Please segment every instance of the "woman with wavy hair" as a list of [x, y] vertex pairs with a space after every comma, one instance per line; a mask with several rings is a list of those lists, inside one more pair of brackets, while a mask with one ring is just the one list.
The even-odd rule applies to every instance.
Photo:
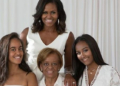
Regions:
[[31, 71], [31, 70], [27, 64], [26, 65], [25, 59], [25, 55], [26, 57], [22, 41], [19, 38], [18, 34], [16, 33], [12, 33], [7, 35], [6, 35], [1, 38], [0, 43], [0, 86], [5, 86], [9, 85], [10, 86], [14, 85], [27, 86], [38, 86], [37, 81], [35, 76]]
[[39, 81], [40, 81], [43, 75], [42, 72], [40, 72], [36, 62], [38, 54], [42, 49], [48, 47], [57, 49], [62, 55], [63, 56], [64, 54], [64, 56], [63, 60], [65, 64], [63, 64], [62, 69], [61, 67], [60, 73], [64, 73], [64, 69], [65, 71], [66, 76], [65, 79], [65, 84], [67, 83], [71, 86], [73, 85], [73, 81], [75, 84], [75, 81], [71, 74], [72, 74], [72, 45], [74, 41], [74, 36], [72, 32], [67, 29], [66, 28], [66, 22], [65, 24], [66, 19], [66, 15], [61, 0], [39, 0], [39, 1], [36, 7], [36, 13], [32, 16], [34, 17], [34, 21], [32, 27], [26, 28], [23, 31], [20, 36], [20, 37], [23, 41], [25, 47], [27, 51], [28, 56], [28, 60], [27, 62], [31, 68], [34, 73], [36, 74], [38, 82]]

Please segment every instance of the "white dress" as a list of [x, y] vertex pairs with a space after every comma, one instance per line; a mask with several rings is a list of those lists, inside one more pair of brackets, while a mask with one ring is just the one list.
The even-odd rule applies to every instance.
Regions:
[[[48, 47], [57, 49], [62, 55], [64, 55], [64, 51], [66, 43], [67, 40], [69, 35], [70, 31], [66, 30], [66, 33], [64, 33], [60, 35], [58, 35], [56, 39], [51, 43], [49, 45], [45, 45], [41, 39], [39, 33], [32, 33], [31, 29], [29, 29], [27, 36], [27, 40], [28, 44], [26, 50], [27, 50], [28, 60], [27, 62], [30, 67], [37, 77], [38, 82], [40, 79], [41, 81], [42, 75], [43, 77], [42, 71], [41, 73], [37, 66], [37, 57], [40, 51], [44, 48]], [[62, 67], [60, 71], [60, 73], [64, 73], [64, 67]], [[64, 64], [64, 58], [63, 60], [63, 66]]]
[[[55, 86], [64, 86], [64, 75], [63, 77], [60, 73], [54, 85]], [[45, 81], [45, 77], [43, 77], [41, 81], [40, 81], [38, 86], [46, 86]]]
[[[90, 85], [91, 86], [120, 86], [120, 76], [116, 70], [112, 67], [108, 65], [104, 65], [104, 66], [99, 67], [96, 72], [95, 76]], [[90, 86], [87, 84], [89, 83], [88, 80], [87, 68], [84, 70], [83, 77], [82, 76], [79, 80], [79, 86]], [[82, 85], [81, 84], [82, 81]]]

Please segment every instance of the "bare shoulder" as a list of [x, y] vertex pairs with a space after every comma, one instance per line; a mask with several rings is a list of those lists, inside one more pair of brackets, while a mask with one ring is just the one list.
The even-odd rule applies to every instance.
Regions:
[[26, 37], [28, 33], [29, 28], [28, 27], [26, 28], [21, 32], [20, 37], [21, 38]]
[[27, 77], [28, 86], [38, 86], [37, 78], [36, 77], [34, 73], [32, 72], [31, 72], [26, 75]]
[[26, 50], [27, 40], [27, 36], [29, 28], [28, 27], [26, 28], [22, 31], [20, 35], [20, 39], [23, 41], [24, 47]]
[[69, 37], [69, 38], [73, 38], [74, 40], [74, 36], [72, 32], [70, 32]]
[[75, 39], [73, 33], [71, 31], [68, 37], [67, 42], [68, 43], [72, 42], [73, 43]]

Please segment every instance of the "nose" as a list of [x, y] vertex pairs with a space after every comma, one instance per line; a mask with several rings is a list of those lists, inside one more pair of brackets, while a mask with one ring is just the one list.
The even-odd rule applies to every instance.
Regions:
[[52, 64], [49, 64], [48, 67], [50, 69], [53, 67]]
[[51, 18], [51, 14], [49, 12], [47, 15], [47, 18]]
[[20, 55], [20, 51], [18, 50], [16, 50], [16, 54], [19, 55]]

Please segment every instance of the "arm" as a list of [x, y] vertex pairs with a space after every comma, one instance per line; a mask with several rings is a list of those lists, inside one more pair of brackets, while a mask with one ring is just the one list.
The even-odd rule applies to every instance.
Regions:
[[65, 73], [67, 71], [71, 71], [72, 69], [72, 47], [74, 40], [74, 36], [72, 32], [70, 32], [69, 36], [66, 43], [65, 50]]
[[[72, 73], [72, 47], [74, 40], [74, 36], [72, 32], [70, 32], [69, 36], [66, 43], [65, 52], [65, 74], [66, 72], [64, 83], [66, 86], [68, 85], [69, 86], [76, 86], [76, 81], [75, 80], [70, 73]], [[72, 83], [75, 82], [75, 84]]]
[[38, 86], [38, 84], [35, 74], [31, 72], [31, 74], [30, 72], [27, 76], [27, 83], [28, 85], [26, 86]]
[[25, 50], [26, 48], [27, 42], [26, 37], [27, 39], [28, 29], [29, 28], [25, 28], [21, 33], [20, 36], [20, 38], [23, 42]]

